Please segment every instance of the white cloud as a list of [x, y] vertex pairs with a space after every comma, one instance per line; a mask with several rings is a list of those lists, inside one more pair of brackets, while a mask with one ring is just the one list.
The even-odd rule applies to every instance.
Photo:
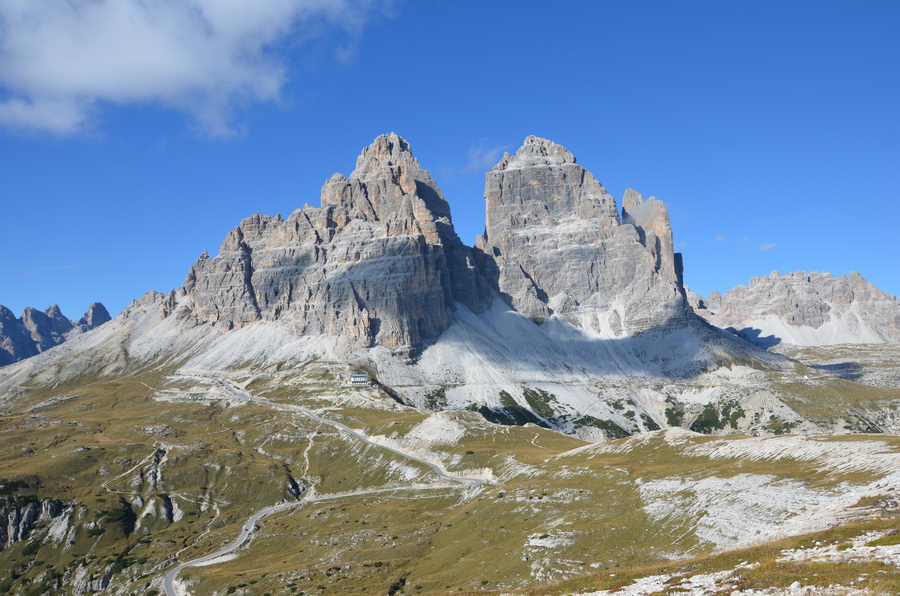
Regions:
[[770, 242], [766, 243], [761, 243], [757, 248], [757, 252], [766, 252], [772, 250], [777, 246], [777, 242]]
[[[277, 101], [287, 78], [283, 56], [276, 51], [278, 43], [306, 39], [322, 24], [354, 36], [364, 26], [375, 0], [1, 0], [0, 13], [0, 125], [65, 134], [81, 131], [102, 104], [160, 104], [189, 113], [211, 136], [225, 136], [234, 133], [232, 118], [235, 107], [258, 101]], [[352, 41], [336, 49], [338, 59], [346, 59], [352, 52]]]
[[721, 234], [716, 234], [711, 241], [711, 245], [712, 243], [714, 245], [723, 243], [727, 241], [727, 237]]
[[486, 141], [483, 141], [475, 146], [471, 146], [468, 151], [468, 159], [464, 169], [467, 172], [472, 172], [483, 173], [493, 167], [499, 160], [504, 151], [508, 148], [505, 144], [492, 147], [487, 146]]

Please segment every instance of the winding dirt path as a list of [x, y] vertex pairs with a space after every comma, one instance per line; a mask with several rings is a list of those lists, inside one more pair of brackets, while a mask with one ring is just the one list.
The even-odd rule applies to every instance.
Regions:
[[287, 404], [282, 404], [250, 394], [217, 375], [197, 375], [213, 380], [236, 398], [249, 402], [262, 404], [279, 410], [297, 412], [318, 423], [330, 426], [367, 444], [392, 452], [400, 456], [427, 466], [442, 478], [450, 482], [443, 484], [425, 484], [375, 488], [312, 496], [267, 506], [253, 513], [244, 523], [237, 537], [227, 545], [211, 553], [179, 564], [166, 573], [163, 579], [162, 588], [167, 596], [182, 596], [188, 592], [176, 583], [178, 575], [184, 568], [215, 564], [229, 560], [231, 555], [246, 545], [251, 539], [262, 519], [277, 512], [299, 508], [305, 504], [371, 494], [408, 491], [439, 490], [481, 485], [490, 482], [482, 477], [458, 475], [450, 472], [440, 463], [424, 459], [395, 447], [370, 440], [363, 432], [351, 428], [339, 422], [325, 418], [302, 406]]

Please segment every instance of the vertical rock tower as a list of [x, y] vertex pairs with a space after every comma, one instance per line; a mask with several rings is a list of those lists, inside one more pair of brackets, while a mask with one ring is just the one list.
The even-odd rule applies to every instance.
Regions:
[[667, 279], [676, 282], [679, 286], [683, 285], [683, 268], [681, 254], [674, 252], [673, 234], [665, 204], [652, 197], [644, 200], [641, 194], [632, 189], [627, 189], [623, 195], [622, 208], [622, 224], [632, 224], [638, 233], [641, 242], [651, 253], [655, 258], [656, 270]]
[[449, 206], [428, 172], [421, 169], [406, 140], [393, 133], [380, 136], [361, 153], [349, 178], [335, 173], [321, 189], [321, 207], [304, 207], [285, 219], [257, 214], [245, 220], [227, 236], [214, 259], [204, 254], [192, 267], [182, 288], [198, 318], [230, 329], [261, 320], [283, 319], [297, 335], [338, 335], [361, 347], [384, 346], [399, 354], [411, 354], [435, 340], [450, 324], [450, 315], [457, 302], [478, 313], [488, 305], [490, 293], [475, 268], [471, 249], [462, 244], [454, 231]]
[[654, 198], [644, 202], [634, 190], [626, 194], [626, 208], [620, 221], [614, 198], [565, 148], [544, 138], [529, 136], [514, 155], [506, 154], [487, 176], [485, 189], [486, 219], [485, 234], [477, 239], [479, 267], [511, 306], [537, 322], [557, 313], [573, 323], [615, 337], [669, 324], [692, 316], [685, 299], [665, 206]]

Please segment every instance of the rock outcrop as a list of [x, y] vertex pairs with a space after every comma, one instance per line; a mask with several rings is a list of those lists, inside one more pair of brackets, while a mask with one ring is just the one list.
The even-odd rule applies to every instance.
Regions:
[[7, 308], [0, 304], [0, 366], [24, 359], [37, 353], [34, 343], [20, 320]]
[[68, 507], [63, 501], [26, 497], [18, 499], [8, 499], [0, 503], [0, 551], [28, 538], [35, 524], [43, 522], [48, 523], [68, 512]]
[[91, 303], [84, 315], [75, 325], [85, 331], [90, 330], [111, 320], [111, 316], [103, 304], [98, 302]]
[[514, 309], [538, 322], [557, 314], [574, 324], [613, 337], [627, 335], [691, 316], [682, 291], [680, 263], [673, 250], [672, 235], [664, 205], [654, 199], [644, 201], [636, 191], [626, 192], [621, 220], [614, 199], [588, 170], [577, 164], [575, 157], [565, 148], [544, 138], [528, 137], [515, 155], [506, 154], [487, 176], [485, 191], [486, 219], [485, 234], [477, 239], [480, 269]]
[[53, 305], [43, 312], [31, 307], [26, 307], [21, 317], [17, 318], [9, 309], [0, 305], [0, 366], [21, 360], [47, 350], [66, 341], [74, 333], [86, 332], [112, 319], [103, 304], [96, 302], [91, 304], [82, 318], [76, 323], [65, 317], [57, 305]]
[[63, 315], [57, 305], [52, 305], [45, 311], [39, 311], [31, 307], [25, 307], [21, 320], [23, 325], [34, 343], [37, 352], [42, 352], [65, 341], [65, 335], [74, 328], [73, 323]]
[[820, 345], [850, 343], [900, 343], [900, 306], [895, 297], [884, 293], [855, 272], [837, 277], [824, 273], [798, 271], [782, 275], [774, 272], [768, 276], [751, 278], [749, 286], [738, 286], [722, 294], [713, 291], [705, 300], [698, 297], [691, 301], [695, 312], [717, 326], [733, 330], [749, 340], [768, 345], [782, 343], [802, 345]]
[[428, 172], [420, 168], [406, 141], [394, 133], [378, 137], [360, 156], [350, 177], [335, 173], [321, 189], [321, 207], [303, 207], [285, 219], [257, 214], [245, 220], [227, 236], [214, 259], [204, 253], [191, 269], [180, 293], [189, 298], [191, 310], [202, 320], [230, 329], [258, 321], [282, 320], [296, 335], [336, 335], [359, 347], [384, 346], [399, 354], [412, 354], [437, 338], [448, 326], [456, 302], [478, 313], [490, 303], [490, 292], [477, 271], [471, 251], [460, 242], [453, 228], [449, 206]]
[[632, 189], [627, 189], [623, 195], [622, 206], [622, 224], [632, 224], [638, 232], [642, 244], [649, 250], [656, 260], [655, 266], [657, 271], [667, 279], [681, 285], [683, 284], [683, 267], [681, 254], [674, 251], [673, 234], [665, 204], [653, 197], [644, 200], [641, 194]]

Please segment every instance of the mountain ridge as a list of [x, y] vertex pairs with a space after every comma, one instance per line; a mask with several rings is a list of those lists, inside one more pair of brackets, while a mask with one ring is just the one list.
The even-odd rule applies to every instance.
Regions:
[[90, 304], [83, 316], [78, 321], [72, 321], [63, 315], [59, 306], [55, 304], [42, 311], [29, 307], [25, 308], [22, 315], [18, 318], [7, 308], [0, 304], [0, 366], [27, 358], [61, 344], [74, 334], [89, 331], [112, 319], [102, 303], [95, 302]]
[[718, 327], [729, 329], [747, 339], [763, 345], [772, 346], [782, 343], [797, 345], [821, 345], [871, 343], [900, 343], [900, 305], [895, 297], [880, 290], [855, 271], [837, 277], [827, 272], [796, 271], [784, 274], [774, 271], [768, 275], [751, 278], [748, 286], [740, 285], [724, 293], [713, 292], [705, 299], [689, 291], [689, 300], [695, 312]]

